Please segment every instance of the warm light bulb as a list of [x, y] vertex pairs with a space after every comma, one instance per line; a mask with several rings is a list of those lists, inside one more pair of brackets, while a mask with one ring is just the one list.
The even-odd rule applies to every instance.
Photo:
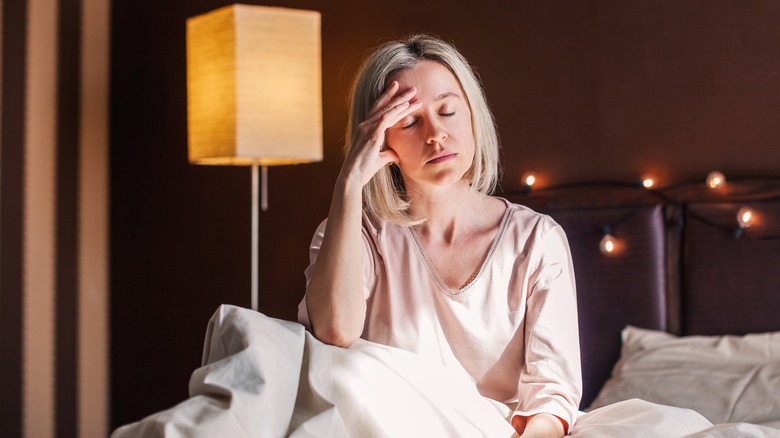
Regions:
[[600, 242], [599, 247], [602, 254], [606, 255], [610, 255], [614, 253], [617, 247], [617, 240], [611, 234], [607, 233], [603, 237]]
[[713, 171], [708, 174], [706, 181], [706, 184], [709, 188], [714, 189], [722, 188], [725, 185], [726, 181], [724, 174], [718, 171]]
[[740, 228], [747, 228], [751, 226], [755, 221], [755, 212], [751, 208], [747, 207], [743, 207], [738, 210], [737, 216], [737, 221]]
[[652, 178], [651, 178], [647, 177], [649, 178], [645, 178], [642, 180], [642, 184], [644, 187], [649, 189], [655, 186], [655, 180]]
[[523, 181], [524, 185], [528, 187], [532, 187], [535, 183], [536, 179], [535, 175], [531, 173], [528, 173], [523, 175]]

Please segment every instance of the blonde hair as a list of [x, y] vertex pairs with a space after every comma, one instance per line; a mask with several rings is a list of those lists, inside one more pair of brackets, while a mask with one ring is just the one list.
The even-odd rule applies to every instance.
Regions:
[[[482, 86], [468, 61], [450, 44], [430, 35], [415, 35], [404, 39], [388, 42], [377, 47], [362, 64], [351, 91], [351, 107], [345, 145], [347, 153], [357, 135], [358, 126], [367, 116], [368, 112], [378, 98], [386, 89], [388, 80], [400, 70], [412, 67], [422, 60], [430, 60], [438, 62], [450, 70], [462, 88], [471, 111], [472, 127], [476, 147], [474, 160], [466, 175], [472, 189], [492, 195], [499, 177], [499, 143], [493, 117], [486, 100]], [[400, 170], [395, 164], [379, 170], [363, 188], [363, 200], [365, 209], [376, 219], [408, 226], [423, 222], [426, 218], [413, 218], [409, 214], [410, 205]]]

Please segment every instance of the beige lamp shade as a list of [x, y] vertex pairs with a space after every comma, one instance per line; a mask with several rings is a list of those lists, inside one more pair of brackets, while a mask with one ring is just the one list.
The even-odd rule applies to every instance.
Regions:
[[187, 20], [187, 62], [189, 162], [196, 164], [267, 166], [322, 161], [321, 45], [319, 12], [273, 7], [243, 5], [235, 4]]

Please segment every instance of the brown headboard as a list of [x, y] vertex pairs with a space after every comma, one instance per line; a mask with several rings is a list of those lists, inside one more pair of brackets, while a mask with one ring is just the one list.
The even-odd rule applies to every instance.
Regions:
[[[780, 179], [764, 179], [736, 180], [717, 190], [708, 189], [703, 183], [686, 185], [660, 190], [650, 190], [630, 184], [610, 183], [589, 183], [526, 192], [504, 193], [506, 198], [552, 216], [565, 230], [569, 239], [577, 280], [584, 391], [581, 407], [587, 407], [608, 378], [620, 352], [620, 332], [627, 324], [679, 334], [738, 334], [780, 330], [780, 207]], [[756, 212], [750, 228], [739, 229], [736, 218], [738, 209], [747, 205]], [[618, 246], [615, 252], [605, 256], [599, 249], [599, 243], [606, 231], [618, 238]]]

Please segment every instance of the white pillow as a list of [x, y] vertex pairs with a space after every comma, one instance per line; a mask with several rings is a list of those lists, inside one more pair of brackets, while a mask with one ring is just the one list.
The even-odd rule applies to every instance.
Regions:
[[622, 333], [623, 343], [621, 357], [614, 367], [612, 374], [588, 410], [594, 409], [627, 399], [638, 398], [651, 402], [695, 410], [714, 423], [745, 422], [769, 425], [780, 421], [780, 332], [753, 334], [742, 336], [699, 336], [677, 337], [668, 333], [627, 326]]

